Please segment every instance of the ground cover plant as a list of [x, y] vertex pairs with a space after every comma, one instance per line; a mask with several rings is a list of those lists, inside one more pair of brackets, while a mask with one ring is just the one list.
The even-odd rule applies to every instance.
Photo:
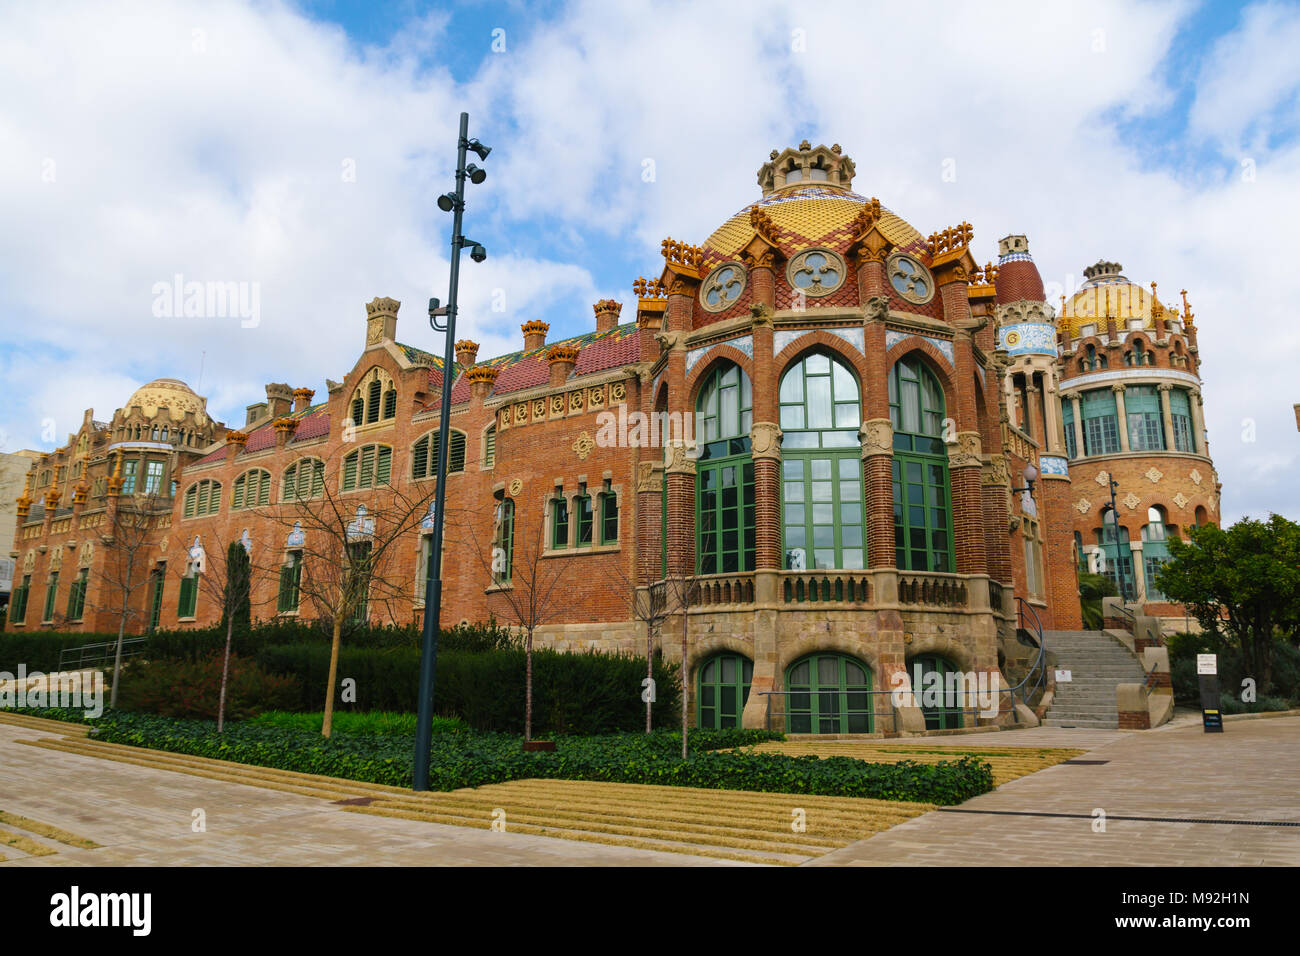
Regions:
[[[668, 731], [557, 738], [554, 753], [523, 753], [516, 735], [472, 731], [435, 734], [432, 751], [430, 787], [444, 791], [528, 778], [552, 778], [855, 797], [947, 804], [958, 803], [994, 788], [990, 764], [973, 756], [926, 766], [909, 761], [879, 765], [845, 757], [788, 756], [741, 749], [782, 735], [764, 731], [693, 731], [687, 760], [680, 759], [681, 735]], [[315, 774], [404, 787], [412, 785], [414, 736], [402, 734], [336, 734], [328, 740], [316, 733], [245, 722], [229, 725], [220, 735], [211, 721], [182, 721], [113, 711], [93, 723], [92, 739]]]

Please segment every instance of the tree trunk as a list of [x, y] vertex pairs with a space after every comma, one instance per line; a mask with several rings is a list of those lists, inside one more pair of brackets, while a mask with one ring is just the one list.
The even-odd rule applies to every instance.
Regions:
[[525, 702], [525, 730], [524, 734], [526, 742], [531, 740], [533, 699], [532, 690], [532, 665], [533, 627], [528, 627], [526, 637], [526, 673]]
[[331, 736], [334, 699], [339, 653], [341, 641], [341, 617], [337, 612], [334, 616], [331, 653], [327, 684], [327, 692], [324, 708], [322, 735], [327, 738]]
[[217, 729], [219, 734], [223, 732], [225, 707], [226, 703], [228, 675], [233, 625], [233, 615], [228, 615], [226, 639], [224, 656], [222, 677], [220, 689], [218, 714], [217, 719]]
[[[654, 626], [653, 622], [647, 622], [647, 678], [652, 682], [647, 688], [653, 686], [653, 638]], [[647, 734], [652, 732], [652, 700], [648, 697], [646, 701], [646, 717], [645, 730]]]
[[688, 623], [687, 604], [683, 601], [682, 606], [683, 625], [682, 630], [681, 687], [682, 754], [682, 759], [687, 760], [688, 744], [688, 689], [687, 646]]
[[124, 602], [124, 609], [120, 619], [118, 635], [116, 645], [112, 684], [110, 695], [110, 709], [116, 708], [118, 699], [123, 645], [127, 615]]

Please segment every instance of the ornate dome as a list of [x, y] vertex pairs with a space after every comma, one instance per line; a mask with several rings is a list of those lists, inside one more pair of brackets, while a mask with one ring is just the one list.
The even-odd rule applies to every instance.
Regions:
[[[705, 269], [734, 258], [755, 234], [750, 212], [761, 208], [773, 222], [782, 252], [788, 256], [811, 247], [826, 247], [843, 254], [852, 238], [849, 225], [870, 200], [850, 190], [854, 169], [852, 160], [841, 154], [838, 146], [811, 148], [806, 140], [799, 148], [776, 152], [759, 171], [759, 182], [765, 192], [762, 198], [746, 206], [726, 221], [702, 244]], [[925, 248], [925, 237], [902, 219], [884, 207], [878, 228], [898, 248], [915, 252]]]
[[996, 301], [999, 305], [1022, 300], [1037, 302], [1045, 301], [1045, 294], [1040, 274], [1029, 252], [1027, 238], [1022, 235], [1011, 235], [999, 241], [998, 269], [995, 281]]
[[172, 420], [182, 419], [187, 413], [193, 413], [199, 423], [206, 421], [205, 400], [199, 396], [182, 381], [169, 378], [159, 378], [145, 385], [135, 391], [124, 406], [124, 411], [128, 412], [133, 407], [140, 406], [146, 418], [155, 418], [163, 408], [170, 412]]
[[1078, 338], [1080, 327], [1096, 323], [1099, 332], [1104, 331], [1107, 317], [1113, 316], [1120, 328], [1127, 328], [1131, 319], [1140, 318], [1144, 329], [1154, 328], [1153, 307], [1157, 307], [1171, 315], [1175, 314], [1161, 305], [1152, 290], [1144, 289], [1121, 274], [1122, 267], [1119, 263], [1100, 261], [1084, 270], [1086, 280], [1076, 294], [1065, 302], [1059, 327], [1071, 338]]

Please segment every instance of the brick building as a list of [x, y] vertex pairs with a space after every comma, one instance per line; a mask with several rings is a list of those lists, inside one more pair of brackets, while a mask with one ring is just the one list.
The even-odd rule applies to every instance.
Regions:
[[[1076, 567], [1108, 542], [1089, 537], [1100, 510], [1093, 465], [1116, 472], [1130, 540], [1109, 566], [1141, 550], [1133, 517], [1159, 505], [1171, 525], [1185, 512], [1147, 468], [1196, 483], [1187, 506], [1216, 513], [1217, 492], [1195, 403], [1195, 450], [1183, 451], [1182, 403], [1163, 406], [1170, 451], [1093, 445], [1092, 391], [1094, 350], [1117, 371], [1142, 341], [1141, 359], [1124, 387], [1194, 384], [1195, 333], [1153, 307], [1086, 323], [1100, 272], [1063, 310], [1060, 333], [1023, 235], [1004, 238], [998, 265], [977, 266], [966, 222], [925, 236], [875, 200], [853, 192], [854, 162], [838, 148], [805, 144], [773, 154], [759, 171], [760, 195], [698, 245], [665, 239], [661, 272], [636, 281], [634, 314], [610, 299], [596, 303], [594, 331], [548, 344], [546, 323], [525, 322], [520, 351], [480, 362], [474, 342], [458, 341], [453, 369], [428, 352], [397, 342], [398, 301], [378, 297], [366, 306], [364, 347], [352, 369], [315, 404], [313, 390], [272, 384], [235, 431], [193, 419], [182, 444], [165, 432], [167, 507], [157, 517], [148, 588], [139, 593], [142, 626], [199, 626], [220, 616], [194, 585], [204, 547], [239, 540], [280, 574], [259, 584], [258, 615], [314, 616], [297, 585], [310, 574], [311, 530], [289, 519], [306, 507], [345, 515], [358, 537], [398, 499], [416, 515], [383, 574], [401, 594], [358, 611], [372, 621], [420, 619], [443, 376], [453, 377], [443, 620], [516, 620], [510, 599], [538, 576], [560, 576], [538, 639], [561, 649], [645, 650], [648, 624], [632, 609], [636, 595], [665, 601], [659, 649], [679, 660], [684, 620], [695, 717], [704, 726], [771, 725], [821, 733], [967, 725], [976, 718], [944, 702], [922, 713], [891, 714], [885, 692], [899, 671], [977, 673], [1002, 686], [1022, 672], [1029, 650], [1015, 636], [1022, 613], [1048, 628], [1079, 627]], [[32, 468], [14, 548], [32, 593], [57, 595], [13, 626], [105, 629], [103, 614], [62, 615], [51, 556], [93, 546], [96, 514], [136, 505], [123, 476], [144, 474], [155, 452], [136, 397], [107, 429], [89, 419], [73, 443]], [[46, 473], [63, 461], [87, 463], [76, 476]], [[44, 496], [45, 510], [26, 513], [33, 495]]]

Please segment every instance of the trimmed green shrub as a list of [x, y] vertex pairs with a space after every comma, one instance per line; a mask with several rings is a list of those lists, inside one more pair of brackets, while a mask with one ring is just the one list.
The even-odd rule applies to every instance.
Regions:
[[[123, 710], [141, 712], [166, 717], [215, 719], [218, 709], [223, 666], [223, 656], [213, 655], [197, 662], [177, 661], [131, 661], [123, 670], [117, 705]], [[264, 711], [284, 709], [298, 699], [300, 688], [297, 677], [268, 673], [252, 661], [231, 655], [227, 682], [226, 713], [229, 720], [240, 720]]]
[[[549, 778], [671, 785], [704, 788], [861, 797], [954, 804], [994, 789], [990, 764], [970, 756], [926, 766], [909, 761], [880, 765], [845, 757], [823, 758], [709, 749], [715, 745], [728, 746], [739, 738], [702, 732], [690, 734], [690, 759], [680, 760], [680, 735], [661, 732], [558, 739], [555, 753], [523, 753], [517, 736], [488, 733], [435, 735], [431, 752], [431, 787], [443, 791], [525, 778]], [[355, 736], [340, 733], [328, 740], [312, 733], [240, 723], [231, 726], [220, 736], [211, 722], [181, 721], [114, 712], [101, 717], [91, 732], [95, 739], [284, 769], [404, 787], [412, 785], [414, 738], [406, 735]], [[748, 732], [742, 740], [758, 740], [763, 732]]]
[[[354, 735], [401, 734], [415, 736], [417, 715], [413, 713], [335, 711], [332, 720], [333, 732]], [[267, 711], [248, 720], [249, 725], [272, 727], [290, 730], [320, 732], [323, 720], [323, 713], [318, 711], [313, 713], [296, 713], [285, 711]], [[463, 721], [455, 717], [444, 717], [434, 715], [432, 723], [433, 733], [460, 733], [470, 730]]]
[[1286, 699], [1270, 696], [1260, 696], [1255, 701], [1247, 703], [1240, 700], [1238, 695], [1226, 693], [1221, 693], [1220, 702], [1221, 711], [1226, 714], [1258, 713], [1284, 711], [1290, 709], [1290, 705]]
[[81, 647], [89, 644], [115, 642], [117, 638], [116, 633], [74, 633], [18, 630], [0, 633], [0, 670], [15, 674], [20, 664], [25, 665], [28, 671], [52, 672], [59, 669], [60, 654], [64, 649]]
[[[537, 734], [589, 734], [644, 729], [645, 707], [639, 694], [646, 671], [645, 659], [600, 653], [567, 653], [538, 648], [533, 655], [534, 728]], [[475, 653], [450, 651], [438, 654], [434, 708], [439, 715], [458, 716], [476, 730], [522, 733], [525, 698], [525, 655], [522, 649], [508, 648]], [[338, 676], [355, 680], [356, 703], [335, 702], [339, 710], [385, 710], [413, 712], [418, 708], [419, 648], [364, 649], [340, 647]], [[263, 648], [256, 660], [268, 671], [299, 676], [303, 691], [295, 709], [313, 711], [321, 708], [328, 676], [329, 646], [285, 645]], [[653, 711], [655, 726], [677, 726], [680, 721], [680, 693], [677, 665], [656, 661], [654, 673], [658, 692]]]

